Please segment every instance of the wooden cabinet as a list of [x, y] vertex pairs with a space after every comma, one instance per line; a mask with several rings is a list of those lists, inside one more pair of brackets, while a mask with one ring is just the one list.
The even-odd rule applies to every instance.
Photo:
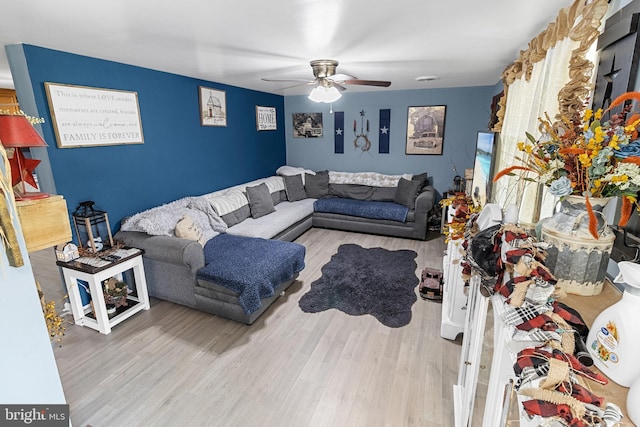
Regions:
[[0, 88], [0, 111], [8, 111], [11, 113], [17, 113], [20, 109], [19, 104], [18, 106], [18, 101], [15, 90], [9, 89], [4, 89]]
[[61, 243], [65, 243], [71, 240], [71, 231], [68, 211], [65, 199], [60, 195], [52, 195], [49, 197], [41, 199], [16, 201], [17, 208], [20, 221], [28, 252], [31, 252], [54, 246]]

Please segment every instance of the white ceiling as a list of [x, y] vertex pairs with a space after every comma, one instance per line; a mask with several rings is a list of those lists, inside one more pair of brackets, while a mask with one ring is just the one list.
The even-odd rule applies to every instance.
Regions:
[[[362, 79], [392, 81], [389, 89], [350, 85], [347, 91], [375, 91], [489, 85], [497, 83], [503, 69], [515, 59], [528, 42], [554, 20], [560, 8], [570, 5], [572, 0], [377, 0], [209, 0], [112, 0], [101, 2], [82, 0], [14, 0], [4, 2], [0, 8], [0, 45], [25, 43], [282, 95], [306, 94], [309, 89], [304, 87], [282, 90], [287, 84], [264, 82], [260, 78], [313, 78], [309, 60], [329, 57], [341, 62], [336, 72], [350, 74]], [[13, 87], [6, 55], [0, 52], [0, 87]], [[438, 80], [417, 83], [415, 76], [436, 75]]]

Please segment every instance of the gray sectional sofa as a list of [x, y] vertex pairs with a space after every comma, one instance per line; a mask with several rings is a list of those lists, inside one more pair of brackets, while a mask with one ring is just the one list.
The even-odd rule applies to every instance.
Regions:
[[[425, 240], [427, 233], [427, 216], [435, 202], [436, 193], [434, 188], [426, 184], [426, 176], [420, 176], [414, 181], [412, 175], [393, 176], [370, 173], [316, 172], [282, 169], [282, 176], [277, 175], [196, 197], [189, 197], [139, 213], [124, 219], [115, 237], [125, 245], [145, 249], [143, 258], [150, 296], [198, 309], [247, 324], [253, 323], [284, 290], [296, 280], [297, 272], [273, 287], [273, 292], [262, 298], [258, 308], [253, 307], [249, 312], [240, 302], [240, 293], [209, 278], [203, 278], [202, 273], [209, 263], [222, 262], [210, 251], [207, 260], [203, 248], [221, 233], [252, 239], [266, 239], [291, 242], [311, 227], [320, 227]], [[388, 212], [377, 218], [379, 211], [391, 210], [395, 217], [403, 214], [402, 203], [406, 204], [404, 221], [384, 219]], [[316, 201], [325, 203], [325, 212], [315, 211]], [[192, 234], [179, 232], [184, 221], [189, 219], [187, 228]], [[355, 207], [358, 216], [348, 213]], [[301, 191], [300, 180], [304, 183]]]

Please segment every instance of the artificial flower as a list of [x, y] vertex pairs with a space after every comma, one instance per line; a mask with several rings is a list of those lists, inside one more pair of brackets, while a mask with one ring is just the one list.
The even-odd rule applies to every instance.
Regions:
[[[494, 182], [506, 175], [521, 174], [525, 180], [537, 182], [548, 186], [551, 194], [561, 198], [570, 194], [585, 196], [590, 207], [589, 198], [622, 196], [623, 200], [624, 220], [625, 224], [631, 208], [638, 203], [637, 195], [640, 190], [640, 139], [638, 139], [638, 129], [640, 125], [640, 115], [631, 113], [630, 105], [623, 106], [620, 114], [610, 114], [610, 110], [632, 100], [640, 101], [640, 92], [630, 92], [620, 96], [613, 101], [607, 110], [600, 109], [596, 111], [584, 108], [571, 118], [563, 117], [553, 122], [548, 115], [539, 119], [542, 136], [537, 139], [530, 134], [526, 133], [528, 141], [519, 143], [517, 147], [522, 154], [516, 158], [521, 164], [508, 167], [495, 175]], [[609, 112], [610, 118], [604, 121]]]

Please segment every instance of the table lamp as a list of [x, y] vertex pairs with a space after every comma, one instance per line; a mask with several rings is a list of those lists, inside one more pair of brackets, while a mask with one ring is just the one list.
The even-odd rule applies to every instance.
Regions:
[[46, 198], [50, 194], [39, 192], [27, 192], [25, 182], [36, 188], [38, 187], [33, 176], [33, 172], [41, 161], [25, 157], [22, 151], [23, 148], [40, 147], [47, 147], [47, 144], [37, 132], [27, 118], [21, 115], [10, 115], [0, 114], [0, 143], [6, 148], [12, 148], [14, 152], [9, 161], [11, 167], [12, 183], [12, 187], [20, 186], [14, 189], [16, 200], [26, 200]]

